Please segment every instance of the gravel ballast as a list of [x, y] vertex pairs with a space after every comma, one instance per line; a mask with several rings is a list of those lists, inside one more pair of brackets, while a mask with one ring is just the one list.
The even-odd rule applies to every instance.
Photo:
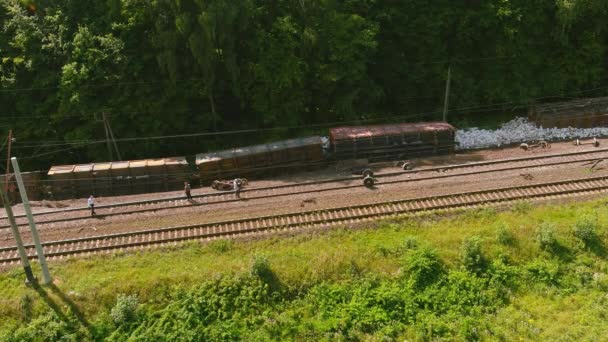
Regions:
[[536, 140], [559, 141], [559, 140], [591, 138], [595, 137], [608, 136], [608, 127], [582, 128], [548, 128], [538, 127], [525, 118], [519, 117], [504, 124], [498, 130], [491, 130], [475, 128], [460, 129], [456, 131], [457, 150], [463, 150], [498, 147], [517, 143], [528, 142]]

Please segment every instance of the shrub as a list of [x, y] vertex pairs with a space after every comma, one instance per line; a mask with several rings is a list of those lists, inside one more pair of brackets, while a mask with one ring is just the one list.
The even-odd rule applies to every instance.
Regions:
[[597, 224], [595, 219], [590, 217], [583, 217], [574, 224], [573, 231], [574, 236], [580, 240], [584, 245], [588, 247], [592, 245], [598, 241], [597, 230]]
[[423, 288], [437, 281], [444, 272], [443, 265], [439, 259], [435, 250], [428, 248], [421, 248], [413, 251], [406, 258], [403, 266], [407, 274], [407, 278], [411, 281], [413, 286], [417, 288]]
[[476, 236], [469, 238], [464, 240], [461, 248], [460, 255], [460, 259], [464, 268], [470, 272], [475, 273], [481, 273], [485, 268], [485, 263], [486, 263], [481, 251], [481, 239]]
[[552, 261], [543, 260], [539, 259], [535, 259], [535, 260], [525, 266], [525, 268], [533, 279], [539, 281], [548, 285], [555, 285], [558, 283], [559, 267], [559, 263]]
[[523, 201], [518, 201], [513, 205], [512, 210], [517, 213], [524, 214], [528, 212], [532, 209], [532, 205], [527, 201], [525, 201], [521, 200]]
[[503, 223], [498, 226], [497, 231], [497, 242], [503, 245], [509, 245], [513, 244], [514, 240], [514, 238], [507, 225]]
[[554, 233], [555, 229], [555, 225], [548, 222], [544, 222], [539, 228], [536, 232], [536, 240], [539, 245], [541, 249], [549, 251], [554, 251], [557, 246], [557, 240]]
[[415, 237], [409, 236], [405, 238], [403, 244], [403, 248], [407, 250], [415, 249], [417, 248], [419, 244], [417, 239]]
[[233, 245], [234, 244], [232, 240], [222, 239], [221, 240], [217, 240], [212, 242], [208, 244], [210, 250], [217, 254], [221, 254], [227, 252], [232, 249]]
[[116, 305], [111, 309], [110, 315], [112, 319], [116, 325], [121, 325], [128, 322], [132, 321], [136, 316], [137, 309], [139, 305], [139, 301], [137, 295], [132, 295], [118, 294]]
[[251, 274], [268, 283], [274, 279], [274, 275], [267, 257], [263, 255], [256, 255], [253, 260], [251, 267]]

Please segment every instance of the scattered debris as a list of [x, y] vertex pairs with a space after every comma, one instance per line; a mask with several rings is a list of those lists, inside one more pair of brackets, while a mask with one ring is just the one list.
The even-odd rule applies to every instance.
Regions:
[[543, 140], [537, 140], [539, 141], [535, 141], [528, 143], [522, 143], [520, 144], [520, 148], [525, 151], [530, 150], [537, 149], [535, 148], [540, 148], [544, 149], [551, 148], [551, 145], [547, 142]]
[[587, 145], [593, 145], [594, 147], [598, 147], [600, 146], [600, 142], [594, 136], [593, 140], [585, 141], [581, 141], [580, 139], [576, 139], [574, 142], [575, 147], [576, 146]]
[[306, 205], [304, 204], [315, 204], [317, 203], [316, 198], [308, 198], [310, 199], [305, 199], [302, 201], [300, 206], [303, 207]]
[[523, 173], [525, 174], [520, 174], [520, 176], [524, 178], [526, 180], [533, 180], [534, 178], [534, 176], [532, 174], [528, 173]]
[[372, 188], [377, 180], [371, 176], [368, 176], [364, 178], [363, 181], [364, 186], [369, 187], [367, 188]]
[[216, 180], [212, 182], [211, 187], [216, 190], [225, 191], [230, 191], [234, 190], [234, 181], [240, 182], [240, 186], [242, 187], [247, 185], [248, 184], [248, 180], [244, 178], [238, 178], [234, 180]]
[[401, 168], [405, 171], [406, 170], [410, 170], [414, 169], [415, 165], [413, 162], [409, 161], [400, 161], [396, 163], [395, 162], [395, 166]]

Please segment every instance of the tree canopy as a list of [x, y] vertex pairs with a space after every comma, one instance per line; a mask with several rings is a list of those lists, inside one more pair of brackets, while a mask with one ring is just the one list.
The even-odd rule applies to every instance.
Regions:
[[251, 0], [0, 0], [0, 135], [13, 128], [16, 138], [14, 152], [30, 170], [56, 164], [108, 160], [102, 116], [108, 117], [117, 139], [261, 129], [258, 133], [213, 135], [174, 139], [118, 141], [124, 159], [193, 154], [219, 148], [255, 143], [299, 134], [324, 133], [326, 128], [334, 124], [396, 120], [410, 121], [439, 120], [448, 65], [452, 69], [451, 119], [485, 115], [554, 98], [605, 95], [608, 72], [607, 2], [599, 0], [481, 0], [457, 1], [323, 0], [273, 1]]

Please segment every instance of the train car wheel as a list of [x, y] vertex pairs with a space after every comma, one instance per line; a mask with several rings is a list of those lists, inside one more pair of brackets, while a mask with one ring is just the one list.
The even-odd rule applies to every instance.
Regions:
[[410, 162], [405, 162], [402, 167], [403, 171], [404, 169], [405, 171], [414, 169], [414, 164]]
[[363, 177], [365, 178], [369, 177], [373, 177], [374, 174], [372, 170], [370, 169], [365, 169], [362, 173]]
[[363, 183], [366, 187], [373, 187], [375, 183], [373, 178], [368, 176], [369, 177], [364, 178]]

